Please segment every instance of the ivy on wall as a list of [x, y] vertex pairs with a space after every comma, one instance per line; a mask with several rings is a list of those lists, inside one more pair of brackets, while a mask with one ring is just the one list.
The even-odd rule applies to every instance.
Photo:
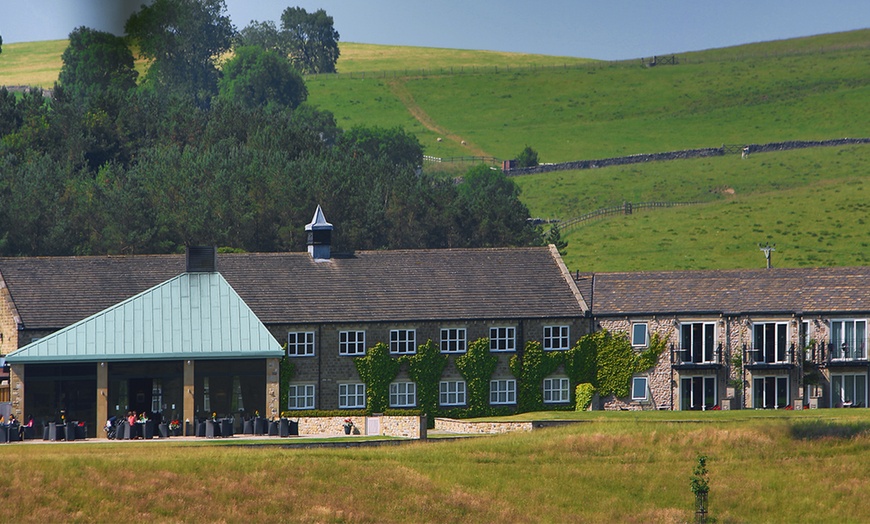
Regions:
[[537, 411], [543, 409], [543, 380], [554, 372], [563, 361], [563, 352], [545, 351], [541, 343], [536, 341], [528, 341], [522, 353], [512, 356], [509, 363], [511, 371], [518, 381], [518, 391], [517, 406], [519, 411]]
[[597, 356], [597, 380], [594, 384], [601, 395], [613, 395], [619, 398], [629, 396], [631, 379], [634, 374], [645, 371], [654, 366], [665, 349], [666, 343], [655, 333], [651, 338], [649, 347], [640, 353], [636, 353], [632, 347], [627, 333], [621, 332], [614, 333], [604, 330], [586, 336], [595, 337]]
[[448, 361], [447, 355], [441, 353], [439, 347], [430, 339], [424, 344], [419, 346], [416, 354], [403, 356], [401, 359], [409, 364], [409, 378], [416, 383], [417, 393], [417, 404], [422, 412], [427, 415], [427, 424], [430, 428], [434, 428], [434, 419], [438, 408], [440, 379]]
[[286, 343], [284, 347], [285, 354], [279, 362], [279, 411], [286, 409], [289, 403], [289, 385], [295, 372], [295, 365], [286, 354]]
[[368, 413], [382, 413], [389, 408], [389, 387], [397, 375], [401, 364], [399, 360], [392, 357], [389, 352], [389, 346], [384, 343], [378, 343], [369, 348], [365, 356], [355, 358], [354, 362], [361, 380], [366, 384], [367, 406]]
[[584, 411], [588, 409], [592, 402], [596, 389], [591, 383], [581, 383], [576, 386], [575, 391], [576, 400], [575, 411]]
[[483, 416], [490, 411], [489, 396], [490, 380], [498, 362], [498, 358], [490, 353], [490, 342], [488, 338], [481, 338], [469, 344], [466, 353], [456, 358], [456, 365], [466, 382], [467, 402], [467, 417]]

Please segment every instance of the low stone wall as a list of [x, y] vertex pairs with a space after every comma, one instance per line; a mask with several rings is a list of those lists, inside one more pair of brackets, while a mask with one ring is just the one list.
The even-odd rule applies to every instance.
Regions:
[[534, 427], [534, 422], [476, 422], [442, 418], [435, 418], [435, 429], [438, 430], [452, 433], [469, 434], [496, 434], [520, 431], [532, 431]]
[[[367, 420], [373, 417], [357, 416], [352, 417], [302, 417], [298, 418], [299, 434], [304, 436], [317, 435], [344, 435], [344, 420], [350, 418], [353, 424], [351, 435], [367, 435]], [[397, 437], [426, 439], [426, 418], [419, 416], [381, 416], [375, 418], [379, 419], [379, 431], [377, 435]]]

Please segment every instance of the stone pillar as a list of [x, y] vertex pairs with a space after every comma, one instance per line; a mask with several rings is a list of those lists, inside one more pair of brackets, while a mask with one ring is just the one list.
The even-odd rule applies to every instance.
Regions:
[[24, 387], [25, 373], [25, 368], [24, 364], [11, 364], [10, 369], [10, 393], [11, 413], [15, 415], [19, 420], [23, 421], [25, 412], [24, 397], [25, 391]]
[[266, 394], [266, 411], [268, 419], [280, 416], [280, 401], [279, 382], [280, 378], [279, 369], [279, 359], [275, 358], [268, 358], [266, 361], [266, 378], [265, 382]]
[[104, 362], [100, 362], [97, 366], [97, 373], [96, 386], [97, 390], [96, 403], [96, 434], [97, 438], [106, 437], [102, 434], [101, 429], [108, 418], [108, 363]]
[[[193, 360], [186, 360], [183, 365], [184, 369], [183, 388], [183, 418], [185, 422], [188, 421], [195, 425], [195, 387], [194, 374], [195, 364]], [[187, 431], [187, 424], [184, 424], [184, 430]], [[194, 427], [194, 435], [197, 428]]]

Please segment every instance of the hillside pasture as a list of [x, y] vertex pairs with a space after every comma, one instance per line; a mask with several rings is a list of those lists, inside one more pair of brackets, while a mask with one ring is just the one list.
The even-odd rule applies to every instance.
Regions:
[[631, 215], [590, 220], [561, 234], [569, 243], [565, 260], [570, 269], [584, 271], [619, 271], [764, 267], [765, 259], [758, 249], [758, 243], [775, 243], [774, 265], [778, 267], [867, 265], [870, 261], [870, 206], [867, 202], [866, 166], [870, 163], [870, 145], [859, 145], [755, 154], [746, 160], [737, 155], [531, 175], [514, 178], [522, 190], [522, 197], [533, 217], [566, 220], [589, 211], [630, 202], [670, 201], [703, 203], [695, 206], [638, 211]]

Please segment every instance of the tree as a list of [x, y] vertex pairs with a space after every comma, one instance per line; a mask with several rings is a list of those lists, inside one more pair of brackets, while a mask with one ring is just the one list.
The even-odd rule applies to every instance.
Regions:
[[540, 245], [542, 241], [540, 228], [534, 226], [528, 221], [529, 213], [527, 208], [519, 199], [520, 191], [517, 185], [499, 170], [493, 170], [484, 164], [469, 170], [457, 188], [458, 194], [455, 204], [457, 223], [452, 247], [480, 247]]
[[266, 50], [274, 51], [285, 58], [289, 55], [289, 50], [285, 38], [278, 30], [274, 22], [270, 21], [260, 22], [256, 21], [252, 21], [249, 25], [239, 32], [236, 39], [236, 47], [252, 46], [256, 46]]
[[538, 153], [528, 145], [523, 150], [517, 157], [517, 167], [522, 168], [529, 167], [533, 167], [538, 165]]
[[340, 137], [339, 144], [355, 155], [367, 155], [374, 160], [384, 159], [396, 165], [415, 169], [422, 164], [423, 156], [423, 148], [415, 135], [407, 133], [400, 127], [388, 129], [377, 127], [354, 126]]
[[125, 31], [139, 50], [139, 55], [152, 61], [145, 76], [146, 82], [162, 89], [187, 91], [200, 103], [206, 103], [217, 90], [219, 72], [216, 65], [219, 58], [230, 49], [235, 30], [229, 17], [225, 15], [226, 7], [223, 0], [155, 0], [151, 5], [147, 5], [128, 19], [125, 25]]
[[548, 232], [544, 242], [547, 245], [554, 245], [561, 256], [565, 256], [567, 252], [568, 241], [562, 240], [560, 228], [558, 223], [554, 223]]
[[248, 107], [275, 104], [292, 108], [299, 106], [307, 97], [307, 89], [302, 78], [287, 61], [273, 51], [268, 51], [255, 46], [245, 46], [236, 49], [234, 57], [225, 64], [222, 77], [219, 83], [219, 96]]
[[306, 74], [327, 73], [332, 73], [336, 71], [335, 66], [340, 54], [338, 43], [340, 36], [333, 26], [333, 18], [320, 9], [313, 13], [308, 13], [303, 7], [288, 8], [282, 13], [281, 20], [282, 35], [292, 62], [298, 70]]
[[87, 99], [91, 94], [112, 89], [125, 91], [135, 87], [138, 74], [134, 67], [134, 58], [123, 38], [119, 37], [107, 32], [99, 31], [84, 27], [78, 27], [69, 34], [69, 43], [62, 56], [63, 65], [59, 74], [58, 82], [68, 94], [79, 100]]

